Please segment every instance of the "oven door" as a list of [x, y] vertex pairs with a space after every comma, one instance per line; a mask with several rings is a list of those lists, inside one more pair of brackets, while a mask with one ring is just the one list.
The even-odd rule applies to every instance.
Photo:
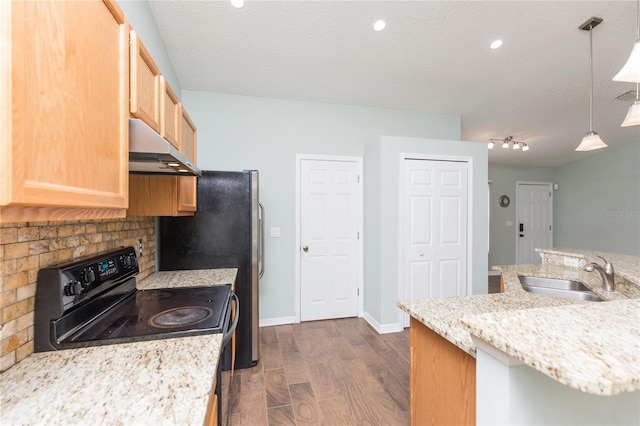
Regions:
[[236, 397], [237, 391], [234, 385], [235, 343], [235, 331], [237, 327], [240, 311], [239, 300], [235, 293], [231, 292], [231, 303], [229, 304], [223, 337], [222, 350], [218, 365], [216, 377], [216, 393], [218, 397], [218, 413], [219, 425], [224, 426], [228, 426], [233, 397]]

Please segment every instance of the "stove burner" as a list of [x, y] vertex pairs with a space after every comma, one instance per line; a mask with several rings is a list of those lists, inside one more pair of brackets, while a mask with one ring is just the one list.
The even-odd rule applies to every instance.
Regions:
[[211, 309], [205, 307], [193, 306], [187, 306], [185, 307], [174, 308], [159, 313], [155, 315], [149, 320], [149, 324], [155, 327], [164, 328], [171, 328], [183, 326], [194, 325], [203, 321], [212, 316], [213, 312]]

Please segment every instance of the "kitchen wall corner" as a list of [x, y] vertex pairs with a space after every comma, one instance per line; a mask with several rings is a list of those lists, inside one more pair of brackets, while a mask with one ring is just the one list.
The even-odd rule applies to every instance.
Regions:
[[0, 372], [6, 370], [33, 353], [35, 296], [38, 270], [55, 264], [66, 263], [77, 259], [124, 246], [137, 247], [138, 239], [142, 239], [144, 248], [143, 257], [139, 259], [140, 273], [137, 279], [141, 279], [155, 272], [155, 251], [156, 241], [154, 217], [133, 217], [124, 219], [110, 220], [50, 222], [29, 222], [0, 224], [0, 265], [2, 274], [0, 278]]

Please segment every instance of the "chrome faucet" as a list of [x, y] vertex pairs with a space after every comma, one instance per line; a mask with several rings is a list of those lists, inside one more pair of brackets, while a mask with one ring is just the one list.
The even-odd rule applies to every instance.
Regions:
[[596, 270], [601, 274], [602, 280], [603, 289], [608, 292], [614, 292], [614, 269], [613, 265], [609, 262], [602, 256], [598, 256], [605, 262], [604, 267], [603, 267], [596, 263], [590, 263], [585, 266], [584, 270], [588, 272], [592, 272]]

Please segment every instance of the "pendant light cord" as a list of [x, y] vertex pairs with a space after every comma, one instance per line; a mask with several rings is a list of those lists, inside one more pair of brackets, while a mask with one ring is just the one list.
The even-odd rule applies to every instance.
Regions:
[[637, 14], [636, 18], [637, 22], [637, 37], [639, 41], [640, 39], [640, 0], [638, 0], [637, 5]]
[[590, 36], [590, 107], [589, 128], [590, 132], [593, 132], [593, 128], [592, 124], [593, 120], [593, 44], [592, 37], [593, 25], [591, 25], [589, 30]]
[[[640, 0], [638, 0], [637, 5], [637, 14], [636, 18], [637, 30], [637, 38], [640, 42]], [[636, 83], [636, 102], [640, 101], [640, 83]]]

